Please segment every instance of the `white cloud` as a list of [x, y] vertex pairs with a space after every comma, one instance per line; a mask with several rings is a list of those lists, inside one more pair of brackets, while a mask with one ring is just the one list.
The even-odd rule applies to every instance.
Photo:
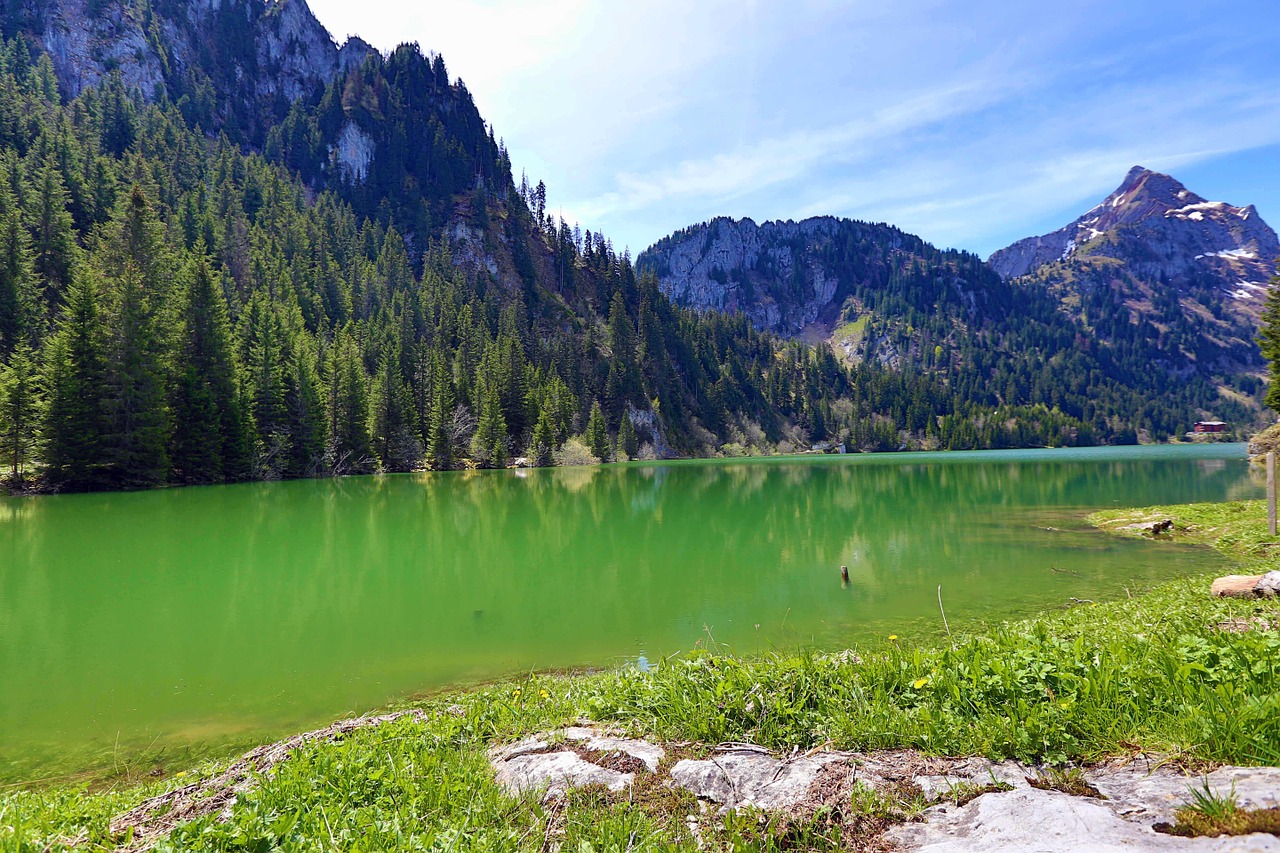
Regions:
[[313, 3], [321, 20], [339, 33], [355, 31], [384, 49], [407, 40], [443, 53], [451, 72], [465, 80], [484, 115], [506, 141], [516, 166], [547, 182], [552, 208], [635, 249], [684, 225], [720, 214], [769, 219], [828, 213], [891, 221], [929, 239], [987, 251], [1111, 190], [1133, 163], [1170, 170], [1280, 140], [1280, 109], [1274, 93], [1277, 63], [1263, 47], [1280, 39], [1280, 23], [1261, 0], [1245, 0], [1229, 22], [1194, 0], [1138, 0], [1131, 4], [1084, 0], [1063, 8], [989, 0], [875, 0], [801, 0], [788, 4], [734, 0], [654, 0], [636, 5], [592, 0], [479, 0], [418, 4], [371, 0], [359, 6], [321, 0]]

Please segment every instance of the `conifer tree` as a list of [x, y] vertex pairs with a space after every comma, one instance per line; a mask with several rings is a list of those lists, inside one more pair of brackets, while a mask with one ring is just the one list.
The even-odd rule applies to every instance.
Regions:
[[598, 401], [593, 401], [589, 416], [585, 434], [588, 446], [592, 454], [597, 457], [603, 462], [607, 462], [611, 458], [609, 436], [602, 409]]
[[79, 491], [100, 489], [108, 486], [106, 448], [107, 421], [105, 391], [107, 374], [105, 333], [99, 313], [96, 280], [87, 274], [75, 278], [66, 294], [67, 300], [57, 331], [45, 353], [46, 386], [48, 398], [43, 427], [45, 476], [52, 488]]
[[39, 375], [30, 346], [23, 341], [15, 347], [7, 363], [0, 366], [0, 458], [7, 457], [10, 467], [10, 482], [20, 486], [26, 479], [27, 470], [38, 444], [42, 398]]
[[245, 468], [243, 425], [240, 415], [233, 346], [223, 295], [215, 285], [206, 259], [201, 257], [196, 264], [186, 291], [182, 311], [183, 328], [175, 365], [175, 383], [171, 402], [174, 420], [170, 454], [175, 479], [185, 483], [217, 483], [228, 479], [228, 472]]
[[373, 405], [372, 434], [375, 451], [383, 467], [391, 471], [410, 471], [421, 458], [422, 449], [412, 432], [412, 399], [409, 389], [401, 377], [398, 360], [385, 350], [380, 360]]
[[9, 187], [8, 177], [0, 169], [0, 358], [7, 356], [23, 340], [30, 342], [36, 338], [41, 311], [32, 262], [29, 237], [23, 225], [17, 202]]
[[299, 333], [293, 337], [285, 358], [284, 400], [286, 413], [286, 429], [288, 437], [288, 457], [285, 474], [292, 477], [313, 476], [318, 472], [325, 453], [325, 427], [326, 421], [319, 374], [316, 367], [316, 358], [312, 343], [306, 335]]
[[173, 278], [157, 220], [140, 188], [135, 186], [106, 229], [92, 264], [104, 277], [107, 302], [111, 309], [107, 324], [110, 432], [107, 449], [116, 484], [124, 488], [149, 487], [165, 483], [169, 470], [168, 450], [170, 422], [163, 370], [162, 346], [157, 321]]
[[72, 268], [77, 252], [73, 219], [68, 209], [68, 195], [62, 175], [54, 158], [50, 156], [42, 161], [25, 194], [28, 200], [27, 222], [32, 231], [32, 245], [34, 269], [38, 279], [43, 282], [47, 301], [54, 306], [60, 305], [72, 279]]
[[1264, 402], [1266, 406], [1275, 412], [1280, 413], [1280, 274], [1271, 279], [1270, 285], [1261, 319], [1261, 325], [1257, 340], [1263, 357], [1268, 362], [1270, 383]]
[[557, 446], [551, 412], [547, 409], [543, 409], [540, 413], [534, 429], [527, 455], [533, 464], [539, 466], [546, 465], [550, 461], [551, 453]]
[[628, 411], [624, 410], [621, 418], [618, 432], [617, 443], [620, 452], [625, 455], [627, 459], [635, 459], [638, 453], [638, 437]]
[[432, 352], [431, 359], [432, 393], [430, 402], [429, 433], [427, 445], [427, 454], [430, 467], [434, 470], [447, 470], [453, 467], [454, 451], [450, 427], [454, 412], [455, 401], [452, 378], [447, 362], [439, 352]]
[[252, 297], [241, 319], [241, 345], [250, 411], [261, 445], [259, 465], [270, 478], [278, 475], [282, 457], [287, 450], [287, 422], [284, 381], [283, 332], [277, 312], [265, 293], [259, 292]]
[[480, 365], [477, 383], [477, 397], [478, 419], [477, 428], [471, 442], [471, 457], [482, 467], [504, 468], [507, 460], [508, 440], [506, 423], [502, 411], [500, 390], [495, 379], [493, 367], [496, 360], [494, 351], [491, 347]]
[[368, 471], [373, 461], [372, 443], [369, 431], [369, 406], [366, 379], [358, 347], [351, 334], [342, 334], [332, 347], [330, 417], [331, 431], [329, 439], [330, 468], [336, 473], [356, 473]]

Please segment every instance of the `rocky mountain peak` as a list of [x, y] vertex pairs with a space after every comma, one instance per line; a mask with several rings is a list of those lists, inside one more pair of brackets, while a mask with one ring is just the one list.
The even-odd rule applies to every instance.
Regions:
[[[988, 262], [1005, 279], [1025, 275], [1051, 263], [1062, 262], [1081, 255], [1105, 255], [1125, 262], [1133, 259], [1115, 255], [1115, 247], [1121, 244], [1131, 247], [1145, 239], [1151, 249], [1167, 261], [1161, 272], [1165, 278], [1188, 272], [1188, 263], [1212, 258], [1256, 261], [1262, 265], [1271, 265], [1280, 253], [1280, 242], [1252, 205], [1240, 208], [1224, 202], [1206, 200], [1169, 175], [1134, 166], [1119, 187], [1096, 206], [1070, 224], [1050, 234], [1024, 239], [994, 253]], [[1244, 281], [1256, 284], [1270, 276], [1258, 270], [1249, 270]], [[1116, 237], [1124, 229], [1123, 240]]]

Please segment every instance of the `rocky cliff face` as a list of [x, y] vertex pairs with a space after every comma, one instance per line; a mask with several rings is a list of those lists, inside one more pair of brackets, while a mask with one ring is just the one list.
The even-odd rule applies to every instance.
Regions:
[[767, 222], [760, 226], [750, 219], [734, 220], [722, 217], [673, 235], [641, 254], [637, 265], [657, 270], [663, 290], [678, 304], [697, 309], [744, 313], [757, 328], [794, 336], [816, 321], [831, 303], [838, 287], [838, 277], [825, 267], [820, 254], [837, 233], [839, 221], [830, 217], [793, 222]]
[[118, 70], [125, 85], [139, 89], [148, 99], [167, 89], [171, 96], [193, 79], [212, 78], [216, 84], [226, 80], [244, 84], [241, 94], [257, 100], [256, 107], [280, 108], [324, 85], [345, 69], [361, 62], [373, 49], [356, 37], [339, 48], [303, 0], [160, 0], [148, 6], [120, 0], [48, 0], [38, 16], [30, 16], [19, 26], [39, 42], [51, 57], [64, 95], [74, 97]]

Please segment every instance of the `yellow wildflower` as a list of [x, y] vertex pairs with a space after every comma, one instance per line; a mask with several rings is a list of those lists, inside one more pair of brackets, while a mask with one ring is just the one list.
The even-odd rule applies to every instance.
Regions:
[[926, 685], [930, 681], [929, 676], [925, 676], [921, 678], [912, 683], [915, 689], [919, 689]]

